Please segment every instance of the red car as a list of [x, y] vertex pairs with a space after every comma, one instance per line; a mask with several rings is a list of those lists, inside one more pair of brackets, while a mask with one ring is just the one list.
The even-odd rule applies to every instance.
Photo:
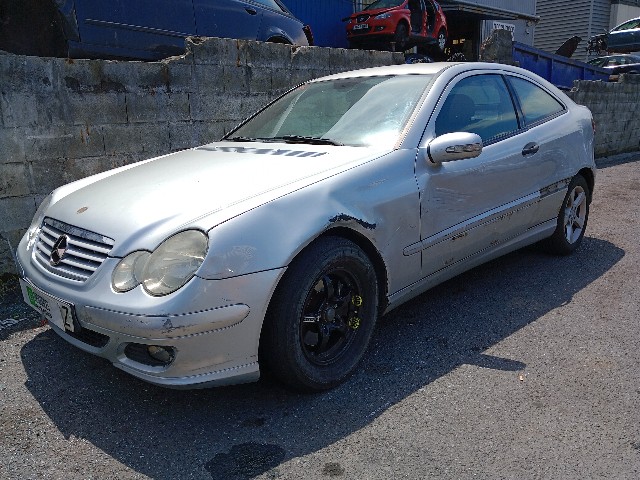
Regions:
[[439, 4], [433, 0], [377, 0], [362, 11], [353, 14], [347, 18], [348, 22], [346, 29], [350, 47], [354, 48], [383, 46], [398, 51], [403, 51], [414, 46], [424, 47], [435, 46], [439, 52], [443, 52], [446, 44], [448, 35], [446, 17]]

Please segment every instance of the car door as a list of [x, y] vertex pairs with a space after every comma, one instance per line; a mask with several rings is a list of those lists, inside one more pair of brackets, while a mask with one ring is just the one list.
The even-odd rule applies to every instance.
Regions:
[[234, 0], [193, 0], [197, 34], [203, 36], [257, 40], [262, 20], [262, 9], [260, 5], [250, 1]]
[[421, 249], [423, 256], [423, 275], [427, 276], [494, 248], [524, 233], [530, 225], [539, 195], [540, 186], [551, 173], [537, 163], [538, 149], [532, 137], [522, 130], [514, 99], [502, 74], [468, 74], [459, 76], [445, 89], [427, 129], [427, 138], [458, 131], [477, 133], [482, 138], [484, 146], [481, 155], [471, 159], [449, 162], [434, 166], [420, 161], [416, 170], [421, 191]]
[[76, 0], [76, 13], [81, 42], [85, 44], [93, 45], [108, 55], [155, 59], [185, 52], [184, 38], [188, 35], [195, 34], [195, 26], [192, 0], [112, 0], [103, 2], [88, 0]]
[[536, 149], [536, 154], [523, 157], [525, 173], [537, 182], [532, 187], [538, 190], [539, 197], [535, 206], [530, 213], [530, 227], [556, 218], [567, 186], [574, 172], [566, 170], [566, 166], [572, 163], [569, 157], [576, 154], [569, 146], [583, 144], [582, 133], [575, 124], [566, 122], [563, 116], [568, 113], [566, 105], [543, 86], [533, 82], [529, 79], [514, 75], [506, 75], [505, 79], [513, 89], [514, 97], [517, 103], [521, 122], [522, 135], [530, 149]]

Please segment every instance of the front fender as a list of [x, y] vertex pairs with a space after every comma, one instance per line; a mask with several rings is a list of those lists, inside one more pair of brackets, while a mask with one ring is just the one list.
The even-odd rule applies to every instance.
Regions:
[[[262, 21], [268, 25], [263, 29], [258, 39], [262, 41], [268, 41], [275, 38], [279, 38], [285, 40], [291, 44], [301, 46], [308, 46], [308, 42], [302, 26], [300, 23], [292, 19], [282, 16], [282, 17], [287, 24], [286, 26], [287, 30], [285, 31], [284, 29], [272, 24], [265, 22], [266, 16]], [[295, 31], [299, 34], [294, 35]]]
[[273, 200], [229, 220], [209, 230], [210, 245], [208, 254], [198, 273], [201, 278], [218, 279], [285, 267], [308, 245], [331, 228], [342, 227], [356, 232], [376, 249], [386, 265], [390, 293], [420, 277], [420, 255], [403, 256], [404, 247], [419, 240], [419, 195], [414, 172], [415, 150], [399, 150]]

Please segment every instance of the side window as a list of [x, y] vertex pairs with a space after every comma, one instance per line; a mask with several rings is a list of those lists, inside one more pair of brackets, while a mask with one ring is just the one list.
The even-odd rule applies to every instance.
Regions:
[[252, 0], [256, 3], [262, 4], [263, 5], [271, 9], [278, 11], [283, 11], [283, 10], [278, 3], [274, 0]]
[[541, 88], [526, 80], [514, 77], [508, 77], [515, 91], [521, 106], [523, 112], [526, 125], [530, 125], [555, 115], [565, 110], [565, 108], [558, 100]]
[[479, 134], [485, 145], [499, 140], [518, 130], [518, 123], [514, 107], [506, 85], [500, 75], [492, 74], [487, 74], [464, 78], [453, 87], [447, 97], [439, 113], [435, 123], [436, 135], [454, 132], [469, 132]]

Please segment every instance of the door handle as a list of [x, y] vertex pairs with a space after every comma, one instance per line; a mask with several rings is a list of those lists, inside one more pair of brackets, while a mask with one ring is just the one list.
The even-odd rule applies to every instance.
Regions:
[[254, 9], [249, 7], [245, 7], [245, 11], [251, 15], [255, 15], [257, 14], [257, 10]]
[[533, 142], [526, 144], [522, 151], [522, 156], [532, 155], [538, 152], [539, 148], [540, 148], [538, 144], [534, 142]]

